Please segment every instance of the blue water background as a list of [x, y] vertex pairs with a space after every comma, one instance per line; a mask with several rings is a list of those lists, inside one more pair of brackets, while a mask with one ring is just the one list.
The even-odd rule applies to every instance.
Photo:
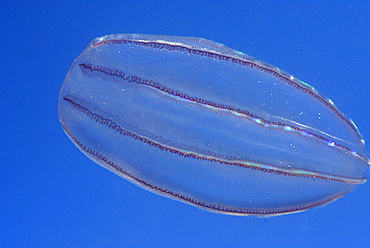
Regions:
[[237, 217], [211, 213], [150, 193], [135, 186], [92, 162], [70, 142], [58, 123], [56, 108], [59, 89], [71, 64], [92, 38], [113, 33], [142, 33], [202, 37], [219, 42], [276, 66], [312, 85], [324, 95], [332, 99], [341, 111], [353, 119], [366, 139], [370, 143], [370, 1], [137, 1], [131, 1], [0, 1], [0, 29], [1, 33], [0, 50], [1, 101], [0, 108], [1, 162], [0, 185], [0, 247], [370, 247], [370, 187], [369, 183], [326, 207], [291, 215], [264, 219], [248, 217]]

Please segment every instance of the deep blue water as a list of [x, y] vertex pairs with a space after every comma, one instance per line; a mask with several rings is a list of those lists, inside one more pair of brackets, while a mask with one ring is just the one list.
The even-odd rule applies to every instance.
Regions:
[[0, 247], [254, 247], [370, 247], [370, 183], [365, 185], [328, 206], [296, 214], [265, 219], [230, 216], [212, 213], [150, 193], [137, 187], [90, 161], [70, 142], [58, 123], [56, 108], [59, 89], [72, 62], [93, 38], [112, 33], [142, 33], [201, 37], [219, 42], [273, 65], [312, 85], [325, 96], [331, 98], [341, 111], [354, 120], [366, 140], [370, 143], [370, 85], [370, 5], [369, 1], [310, 1], [293, 3], [269, 1], [169, 1], [74, 1], [11, 1], [0, 1], [0, 29], [1, 33], [0, 72], [2, 83], [0, 111], [2, 117], [0, 125], [2, 163], [0, 177]]

